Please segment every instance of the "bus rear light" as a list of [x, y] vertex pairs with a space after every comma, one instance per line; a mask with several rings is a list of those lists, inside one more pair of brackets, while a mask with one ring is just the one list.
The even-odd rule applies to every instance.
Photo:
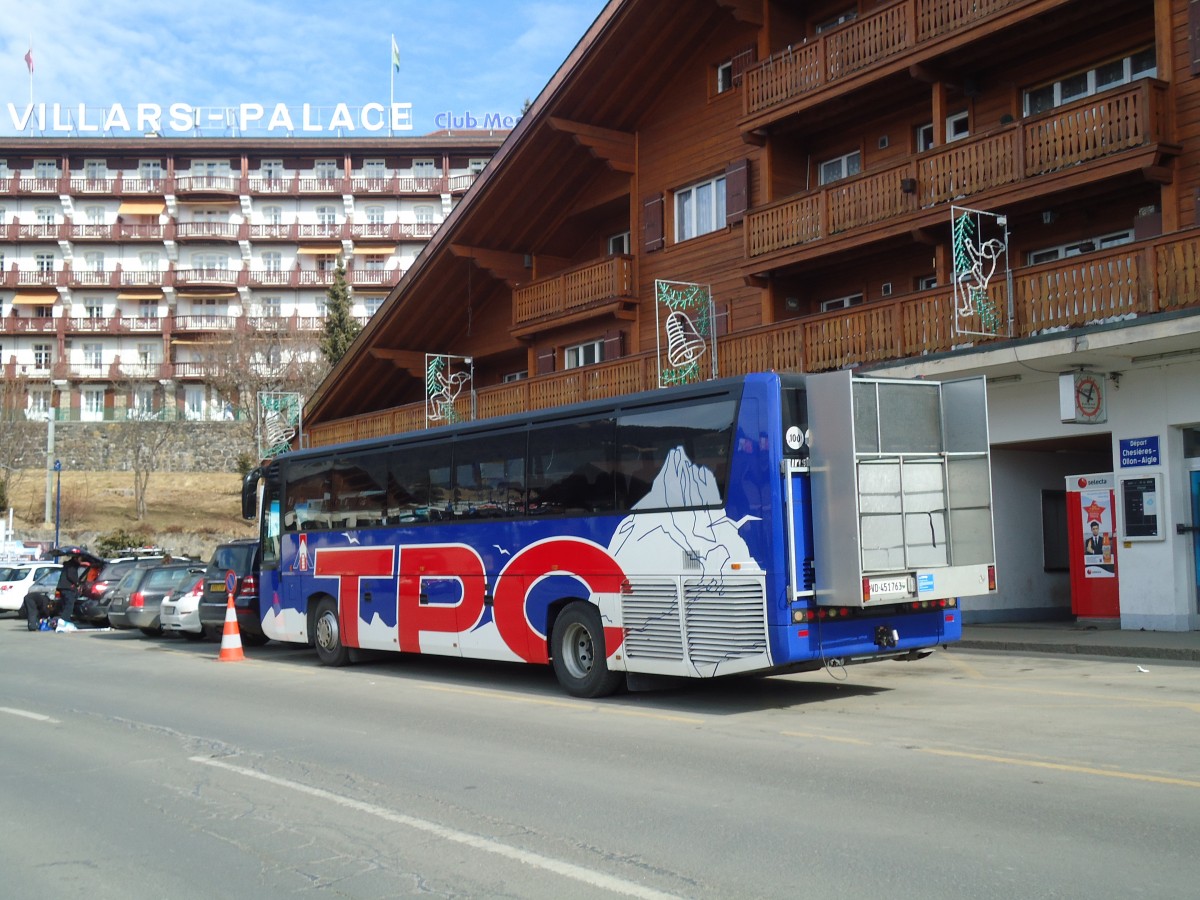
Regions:
[[987, 567], [988, 581], [988, 587], [989, 591], [995, 591], [997, 586], [996, 579], [995, 565], [990, 565]]
[[946, 623], [950, 623], [954, 622], [956, 617], [954, 613], [947, 613], [944, 618]]
[[797, 631], [797, 637], [805, 638], [809, 636], [810, 633], [808, 629], [801, 629]]
[[862, 599], [864, 604], [869, 603], [871, 598], [870, 579], [864, 576], [862, 579]]

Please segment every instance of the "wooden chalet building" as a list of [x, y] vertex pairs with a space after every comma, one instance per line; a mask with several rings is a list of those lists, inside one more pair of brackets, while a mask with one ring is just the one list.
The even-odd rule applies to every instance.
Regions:
[[[811, 372], [850, 367], [881, 374], [989, 377], [1001, 593], [988, 607], [964, 603], [967, 622], [1051, 618], [1072, 612], [1063, 500], [1066, 475], [1107, 472], [1157, 483], [1155, 535], [1124, 541], [1130, 511], [1118, 489], [1120, 617], [1122, 628], [1198, 629], [1196, 539], [1175, 529], [1200, 520], [1200, 44], [1200, 3], [1175, 0], [612, 0], [306, 408], [306, 440], [317, 445], [425, 427], [425, 353], [471, 356], [478, 418], [649, 388], [658, 384], [657, 280], [703, 284], [712, 289], [720, 375], [767, 369]], [[1006, 263], [965, 308], [956, 208], [1006, 242]], [[1082, 370], [1092, 378], [1104, 407], [1062, 410], [1061, 391]], [[1156, 449], [1152, 457], [1123, 452], [1145, 438]]]

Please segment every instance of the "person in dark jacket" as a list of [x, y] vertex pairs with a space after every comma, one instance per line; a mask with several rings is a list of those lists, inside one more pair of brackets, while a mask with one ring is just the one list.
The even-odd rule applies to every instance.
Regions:
[[62, 568], [57, 587], [58, 595], [62, 603], [59, 618], [71, 621], [80, 592], [87, 579], [87, 571], [90, 565], [99, 565], [102, 561], [78, 548], [72, 548], [62, 555]]

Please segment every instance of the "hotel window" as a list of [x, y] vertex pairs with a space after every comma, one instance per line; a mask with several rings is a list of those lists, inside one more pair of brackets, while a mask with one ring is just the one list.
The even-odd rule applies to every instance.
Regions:
[[281, 297], [277, 296], [262, 296], [259, 299], [263, 317], [278, 318], [282, 316], [282, 306]]
[[205, 410], [205, 388], [201, 387], [187, 387], [185, 390], [185, 415], [188, 420], [200, 420], [204, 418]]
[[142, 271], [147, 272], [159, 272], [160, 256], [157, 251], [142, 251], [138, 257], [140, 266]]
[[159, 316], [159, 309], [158, 304], [152, 301], [148, 302], [144, 301], [139, 306], [139, 318], [144, 319], [157, 319]]
[[86, 224], [93, 226], [105, 225], [105, 209], [101, 206], [90, 206], [85, 209]]
[[[965, 110], [951, 115], [946, 118], [946, 144], [969, 136], [969, 113]], [[934, 147], [932, 122], [917, 128], [917, 152], [923, 152]]]
[[35, 210], [36, 221], [40, 225], [53, 225], [57, 223], [57, 217], [56, 210], [52, 207], [39, 206]]
[[45, 253], [37, 253], [34, 258], [36, 270], [43, 275], [54, 273], [54, 266], [55, 258], [53, 254]]
[[85, 180], [94, 182], [106, 180], [108, 174], [107, 163], [103, 160], [85, 160], [84, 165]]
[[101, 273], [105, 271], [105, 253], [97, 251], [92, 251], [84, 254], [85, 266], [86, 270], [96, 273]]
[[364, 271], [382, 271], [386, 268], [387, 254], [373, 254], [360, 256], [363, 266]]
[[434, 209], [432, 206], [422, 205], [414, 207], [413, 211], [415, 220], [419, 224], [431, 224], [435, 221], [434, 216]]
[[282, 208], [278, 206], [271, 206], [262, 208], [261, 215], [263, 223], [267, 225], [278, 225], [282, 224]]
[[328, 159], [319, 159], [314, 161], [314, 176], [319, 179], [328, 180], [333, 180], [339, 177], [338, 164], [336, 160]]
[[597, 340], [570, 346], [564, 349], [564, 368], [569, 369], [593, 364], [603, 361], [603, 340]]
[[105, 389], [101, 387], [85, 387], [82, 391], [82, 413], [81, 418], [86, 421], [99, 421], [103, 419], [105, 398]]
[[140, 343], [136, 346], [140, 364], [148, 365], [157, 364], [160, 360], [160, 345], [153, 343]]
[[92, 319], [98, 319], [103, 317], [103, 302], [99, 300], [87, 300], [85, 303], [85, 313], [87, 318]]
[[385, 210], [383, 206], [373, 205], [365, 208], [364, 213], [366, 225], [381, 225], [385, 224]]
[[332, 226], [337, 224], [337, 212], [335, 207], [331, 206], [321, 206], [316, 208], [315, 212], [317, 223], [321, 225]]
[[726, 211], [725, 176], [721, 175], [709, 180], [695, 184], [675, 192], [675, 241], [680, 242], [713, 232], [726, 226]]
[[136, 416], [140, 418], [152, 418], [155, 414], [155, 392], [153, 387], [145, 386], [139, 386], [134, 389], [133, 404], [133, 410]]
[[366, 159], [363, 163], [363, 173], [366, 178], [379, 180], [386, 179], [387, 173], [385, 162], [383, 159]]
[[51, 345], [44, 343], [35, 343], [32, 348], [35, 368], [41, 370], [48, 370], [51, 366]]
[[1044, 248], [1030, 252], [1027, 256], [1027, 265], [1035, 265], [1060, 260], [1131, 242], [1135, 239], [1131, 228], [1086, 239]]
[[155, 185], [162, 180], [162, 165], [160, 160], [140, 160], [138, 166], [138, 174], [140, 178]]
[[260, 163], [260, 175], [263, 180], [270, 182], [282, 180], [284, 169], [282, 160], [262, 160]]
[[628, 255], [630, 252], [630, 247], [631, 235], [630, 231], [625, 231], [618, 234], [610, 236], [607, 241], [608, 251], [609, 255]]
[[35, 318], [41, 318], [46, 319], [53, 318], [53, 306], [35, 306], [33, 314]]
[[414, 159], [412, 163], [412, 174], [414, 178], [434, 178], [437, 174], [434, 159]]
[[1029, 116], [1044, 112], [1077, 99], [1095, 94], [1142, 78], [1155, 77], [1157, 73], [1154, 47], [1148, 47], [1126, 56], [1105, 63], [1096, 67], [1066, 76], [1054, 82], [1026, 90], [1023, 97], [1024, 115]]
[[82, 348], [84, 366], [93, 369], [99, 369], [103, 367], [103, 353], [102, 344], [98, 343], [85, 343]]
[[381, 296], [368, 296], [363, 298], [367, 317], [374, 316], [381, 306], [385, 298]]
[[468, 170], [470, 174], [477, 175], [483, 171], [488, 161], [486, 158], [470, 158], [468, 161]]
[[43, 160], [34, 160], [34, 170], [35, 178], [40, 179], [55, 179], [59, 176], [58, 163], [54, 160]]
[[262, 252], [261, 260], [264, 271], [277, 273], [281, 271], [282, 267], [282, 256], [281, 252], [275, 251]]
[[861, 170], [861, 156], [860, 151], [856, 150], [846, 154], [819, 163], [819, 184], [824, 185], [858, 174]]
[[327, 299], [325, 295], [321, 294], [315, 296], [313, 299], [313, 304], [316, 316], [321, 317], [326, 316], [327, 310]]
[[223, 254], [194, 254], [192, 257], [192, 268], [197, 269], [224, 271], [228, 270], [228, 256]]
[[49, 417], [50, 405], [50, 391], [46, 389], [30, 389], [27, 399], [26, 417], [30, 419], [45, 419]]
[[864, 297], [862, 293], [857, 293], [820, 302], [820, 308], [822, 312], [827, 312], [851, 307], [860, 305], [864, 302]]

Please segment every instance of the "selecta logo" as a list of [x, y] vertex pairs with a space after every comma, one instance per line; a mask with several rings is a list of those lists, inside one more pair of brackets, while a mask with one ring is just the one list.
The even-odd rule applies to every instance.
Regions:
[[1078, 480], [1078, 485], [1081, 489], [1086, 488], [1088, 484], [1088, 480], [1081, 476]]
[[[396, 605], [400, 651], [421, 652], [421, 634], [432, 632], [459, 634], [471, 631], [483, 618], [488, 598], [484, 561], [472, 547], [463, 544], [406, 546], [317, 548], [313, 562], [313, 576], [338, 580], [337, 597], [343, 644], [352, 647], [360, 646], [359, 638], [361, 583], [364, 579], [396, 579]], [[532, 590], [546, 577], [568, 575], [583, 581], [592, 593], [618, 593], [626, 575], [605, 548], [586, 540], [560, 537], [531, 544], [515, 554], [496, 578], [491, 596], [492, 616], [501, 639], [519, 658], [532, 663], [549, 663], [546, 639], [531, 623], [526, 608]], [[423, 582], [429, 580], [458, 581], [461, 593], [456, 603], [429, 603]], [[605, 628], [607, 651], [610, 655], [621, 643], [623, 633], [617, 628]]]

